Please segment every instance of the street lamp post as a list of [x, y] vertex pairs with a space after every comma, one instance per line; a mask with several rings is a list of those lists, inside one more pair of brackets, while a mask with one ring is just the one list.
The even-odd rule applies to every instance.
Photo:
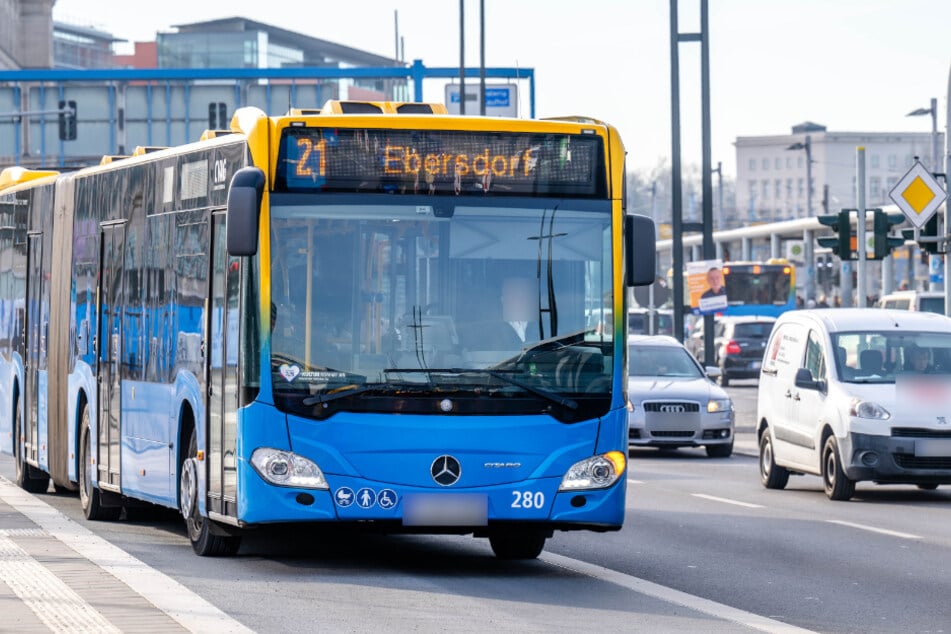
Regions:
[[[933, 173], [938, 171], [938, 158], [939, 154], [938, 145], [937, 118], [937, 98], [931, 98], [929, 108], [918, 108], [909, 113], [905, 116], [919, 116], [930, 115], [932, 122], [932, 131], [931, 136], [932, 146], [930, 168]], [[931, 260], [942, 257], [936, 253], [929, 256], [929, 290], [934, 291], [941, 290], [941, 284], [937, 282], [932, 282], [930, 273], [931, 269]], [[939, 235], [943, 235], [942, 231], [939, 227]]]
[[807, 217], [812, 217], [812, 201], [813, 197], [812, 174], [811, 141], [810, 135], [806, 135], [803, 142], [797, 142], [792, 144], [785, 149], [790, 150], [805, 150], [806, 158], [807, 202]]
[[[812, 172], [811, 141], [810, 135], [806, 135], [803, 142], [796, 142], [785, 148], [788, 150], [804, 150], [806, 155], [807, 206], [806, 217], [812, 217], [812, 203], [813, 195]], [[805, 263], [806, 273], [804, 281], [805, 294], [807, 299], [814, 299], [815, 293], [815, 272], [814, 251], [811, 241], [811, 237], [807, 237], [808, 243], [805, 249]]]
[[932, 143], [931, 162], [930, 169], [934, 172], [938, 170], [938, 157], [939, 153], [938, 144], [937, 119], [937, 99], [933, 97], [930, 101], [930, 108], [919, 108], [907, 114], [906, 116], [917, 116], [930, 115], [932, 122]]

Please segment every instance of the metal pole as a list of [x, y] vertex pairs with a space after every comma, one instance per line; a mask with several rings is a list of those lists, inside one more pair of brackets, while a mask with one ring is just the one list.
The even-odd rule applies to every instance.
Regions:
[[908, 290], [917, 290], [916, 268], [915, 263], [917, 254], [917, 250], [915, 246], [907, 246], [907, 262], [906, 273], [908, 286]]
[[840, 265], [840, 279], [841, 307], [853, 307], [852, 296], [852, 291], [853, 287], [852, 280], [852, 265], [851, 261], [842, 261]]
[[[648, 332], [651, 336], [657, 334], [656, 329], [656, 318], [655, 293], [656, 276], [648, 288], [649, 295], [648, 318]], [[651, 220], [656, 224], [656, 209], [655, 205], [656, 197], [656, 181], [651, 182]], [[655, 263], [656, 270], [659, 270], [659, 261]], [[659, 260], [659, 253], [655, 257]]]
[[881, 269], [881, 275], [882, 279], [881, 283], [882, 291], [882, 295], [884, 295], [892, 293], [894, 289], [894, 263], [892, 254], [890, 254], [883, 259]]
[[485, 11], [484, 0], [480, 0], [480, 92], [480, 115], [485, 117], [486, 111], [486, 87], [485, 48]]
[[[703, 259], [710, 260], [715, 257], [715, 246], [713, 240], [713, 208], [712, 175], [710, 88], [709, 41], [709, 23], [708, 0], [701, 0], [700, 6], [701, 14], [700, 30], [701, 34], [701, 109], [702, 131], [702, 229]], [[715, 359], [714, 335], [714, 314], [704, 315], [704, 360], [711, 360]]]
[[[946, 115], [946, 131], [945, 138], [947, 151], [945, 157], [945, 187], [948, 188], [948, 175], [951, 175], [951, 71], [949, 71], [948, 96]], [[944, 289], [944, 311], [945, 315], [951, 316], [951, 258], [945, 253], [944, 260], [944, 276], [945, 280]], [[944, 219], [945, 235], [947, 235], [949, 227], [951, 227], [951, 204], [945, 200]], [[932, 105], [936, 114], [936, 100], [932, 100]], [[935, 131], [935, 147], [937, 147], [937, 135]]]
[[459, 12], [460, 18], [460, 69], [459, 73], [460, 81], [460, 115], [466, 115], [465, 70], [465, 31], [464, 0], [460, 0], [460, 8]]
[[718, 166], [716, 170], [718, 177], [718, 221], [717, 225], [719, 229], [723, 229], [724, 225], [723, 193], [722, 162], [718, 161]]
[[939, 171], [939, 157], [940, 153], [938, 140], [937, 121], [937, 98], [932, 98], [930, 102], [930, 110], [932, 121], [932, 146], [931, 171], [934, 173]]
[[680, 135], [679, 73], [678, 28], [678, 0], [670, 0], [670, 44], [671, 66], [671, 132], [672, 150], [671, 155], [672, 211], [673, 305], [674, 335], [678, 341], [683, 342], [684, 336], [684, 275], [682, 221], [682, 185]]
[[399, 60], [400, 58], [400, 42], [398, 20], [398, 10], [394, 10], [394, 18], [395, 40], [395, 55], [394, 59]]
[[773, 233], [770, 237], [770, 257], [776, 259], [781, 258], [781, 238], [779, 234]]
[[804, 144], [807, 162], [806, 166], [807, 178], [807, 216], [812, 218], [813, 214], [812, 198], [813, 199], [812, 167], [811, 148], [811, 136], [806, 134]]
[[867, 259], [866, 226], [865, 148], [859, 145], [857, 152], [856, 192], [857, 206], [857, 232], [856, 230], [858, 255], [857, 280], [857, 306], [861, 308], [867, 307], [867, 282], [866, 277]]
[[803, 251], [804, 277], [803, 281], [804, 299], [816, 299], [816, 286], [815, 282], [816, 278], [816, 270], [815, 251], [814, 247], [815, 241], [815, 232], [811, 230], [805, 230], [803, 233]]

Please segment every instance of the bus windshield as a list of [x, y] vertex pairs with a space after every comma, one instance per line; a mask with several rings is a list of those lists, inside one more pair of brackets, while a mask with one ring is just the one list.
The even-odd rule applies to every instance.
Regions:
[[781, 306], [789, 302], [791, 285], [790, 274], [783, 271], [783, 267], [769, 267], [763, 266], [759, 272], [755, 272], [752, 268], [729, 266], [726, 278], [726, 283], [729, 305], [766, 305]]
[[[274, 194], [271, 209], [271, 366], [275, 402], [285, 411], [322, 418], [341, 410], [440, 413], [440, 400], [450, 398], [466, 413], [500, 412], [499, 400], [515, 413], [551, 413], [561, 420], [590, 418], [606, 411], [610, 401], [611, 372], [614, 367], [612, 329], [586, 328], [586, 313], [609, 310], [613, 302], [609, 203], [605, 201], [543, 201], [525, 198], [491, 202], [407, 196]], [[569, 398], [579, 407], [562, 407], [552, 395]]]

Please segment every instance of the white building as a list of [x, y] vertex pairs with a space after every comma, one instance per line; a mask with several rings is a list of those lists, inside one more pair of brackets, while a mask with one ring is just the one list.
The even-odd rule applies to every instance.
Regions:
[[[862, 146], [866, 153], [867, 204], [869, 208], [891, 204], [888, 193], [911, 166], [916, 155], [926, 167], [931, 167], [932, 137], [931, 132], [829, 132], [824, 126], [807, 122], [792, 127], [792, 134], [771, 136], [737, 137], [735, 144], [737, 172], [736, 186], [737, 216], [733, 223], [767, 222], [812, 216], [856, 207], [856, 148]], [[807, 144], [812, 161], [812, 192], [811, 211], [808, 204], [807, 165]], [[942, 163], [944, 143], [943, 133], [938, 134], [938, 163]], [[931, 171], [945, 172], [942, 166]]]

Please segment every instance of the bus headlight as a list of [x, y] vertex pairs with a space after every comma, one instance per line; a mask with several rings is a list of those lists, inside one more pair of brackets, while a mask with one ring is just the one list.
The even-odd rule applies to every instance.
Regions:
[[615, 483], [624, 472], [626, 468], [626, 457], [622, 452], [613, 451], [602, 455], [597, 455], [578, 462], [570, 467], [562, 480], [558, 491], [592, 489], [599, 489], [608, 487]]
[[308, 459], [293, 453], [271, 448], [257, 448], [251, 456], [251, 463], [259, 474], [269, 483], [281, 486], [320, 489], [329, 489], [329, 486], [319, 466]]

